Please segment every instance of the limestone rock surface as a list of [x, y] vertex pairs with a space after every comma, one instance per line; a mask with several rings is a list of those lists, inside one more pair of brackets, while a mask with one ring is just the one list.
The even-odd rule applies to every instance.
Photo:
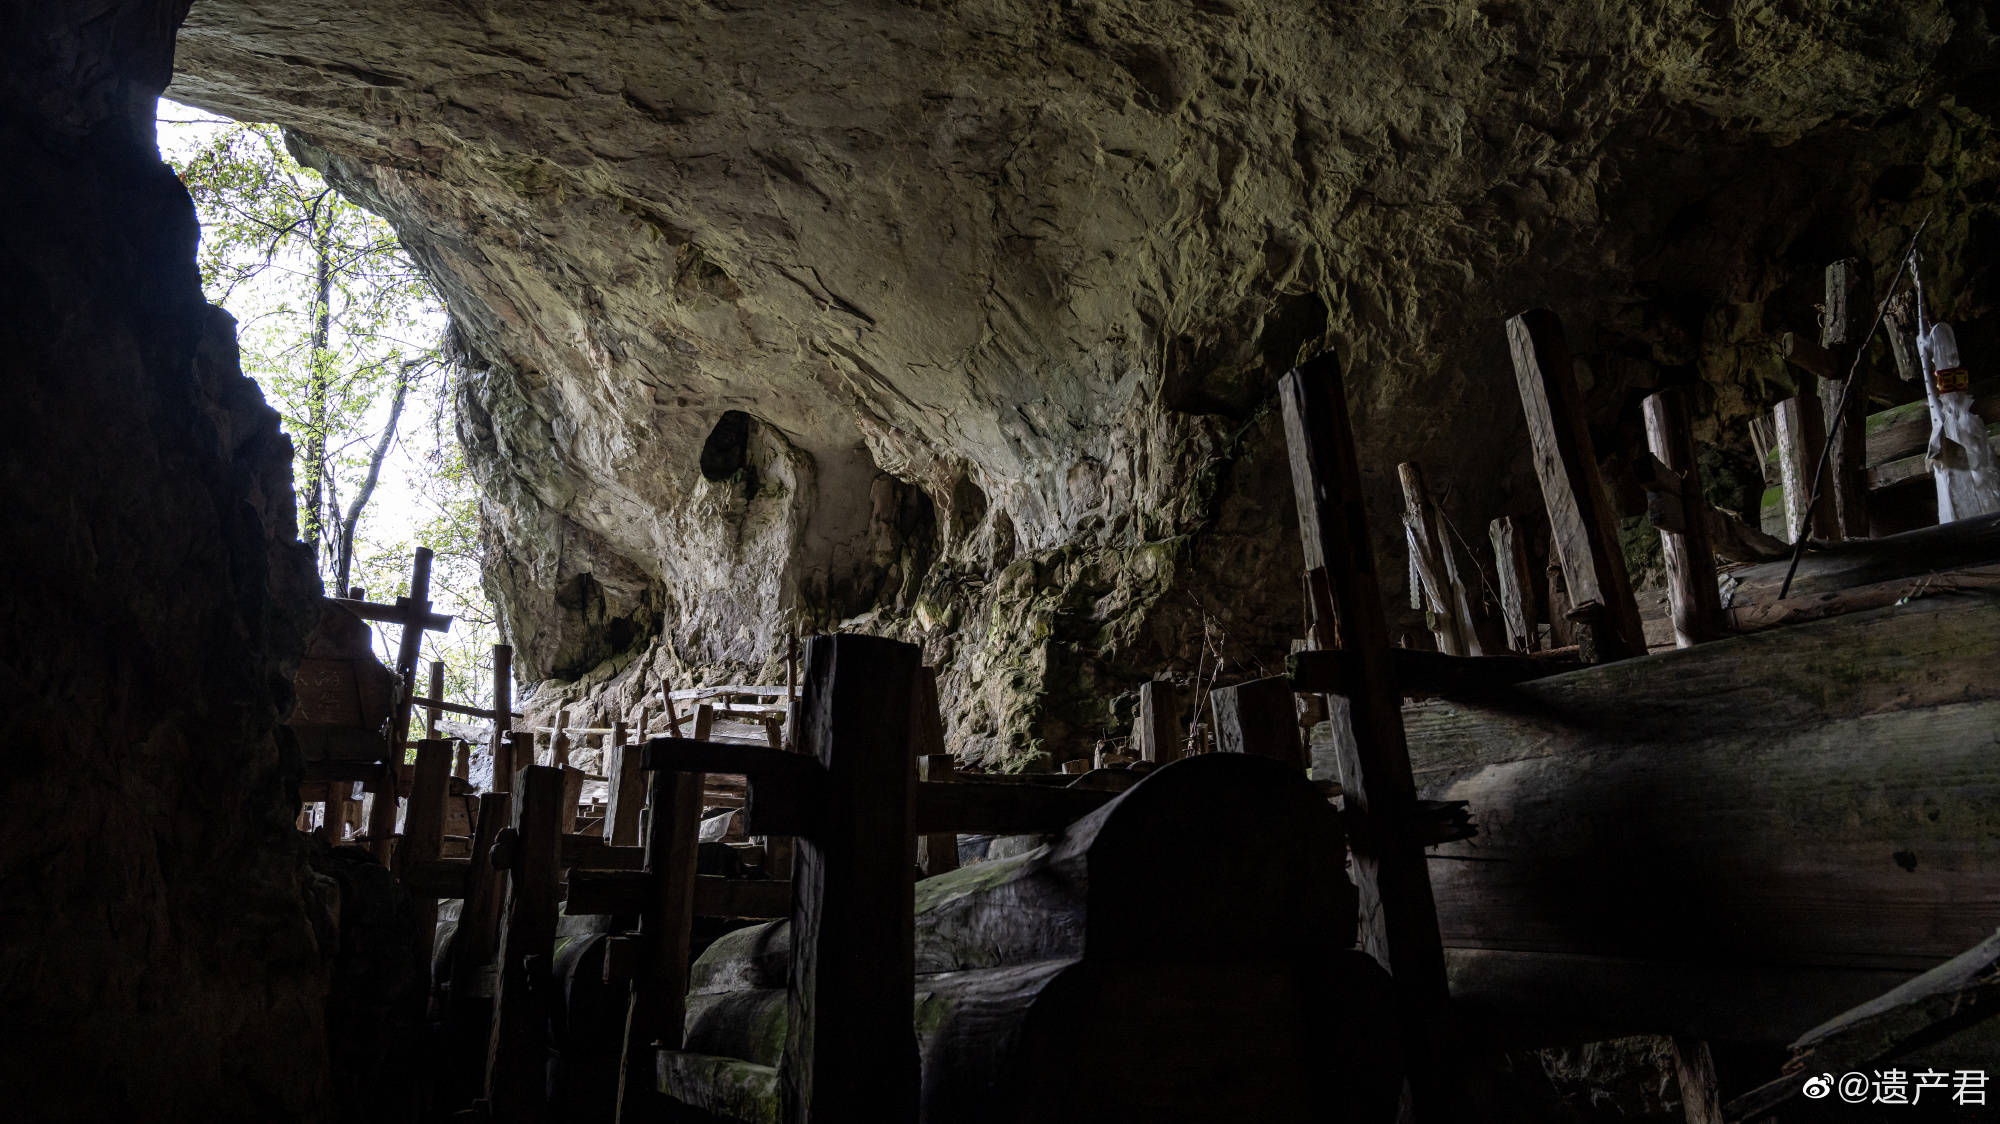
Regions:
[[1542, 526], [1499, 320], [1534, 304], [1565, 315], [1606, 455], [1642, 447], [1637, 400], [1658, 385], [1694, 385], [1712, 491], [1739, 507], [1760, 485], [1744, 418], [1791, 390], [1776, 338], [1811, 325], [1821, 265], [1854, 252], [1885, 269], [1918, 219], [1933, 209], [1934, 286], [1976, 352], [1990, 328], [1996, 224], [1995, 32], [1987, 5], [1957, 0], [1833, 4], [1464, 0], [1412, 5], [1295, 0], [854, 2], [611, 0], [563, 5], [425, 0], [201, 0], [182, 31], [173, 95], [242, 118], [282, 122], [338, 186], [391, 219], [442, 287], [473, 362], [459, 418], [484, 488], [490, 579], [524, 674], [553, 681], [544, 695], [615, 711], [659, 681], [774, 673], [787, 631], [850, 625], [922, 638], [944, 677], [959, 752], [1010, 763], [1075, 753], [1125, 720], [1116, 700], [1151, 676], [1269, 673], [1299, 629], [1298, 557], [1272, 385], [1301, 355], [1332, 346], [1347, 363], [1387, 585], [1401, 584], [1393, 464], [1419, 460], [1468, 543], [1499, 513]]

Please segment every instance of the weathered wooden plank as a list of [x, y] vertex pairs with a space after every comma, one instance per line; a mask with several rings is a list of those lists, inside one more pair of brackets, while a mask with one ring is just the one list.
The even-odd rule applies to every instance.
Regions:
[[1180, 758], [1185, 740], [1185, 731], [1180, 723], [1178, 693], [1170, 681], [1156, 680], [1141, 685], [1138, 710], [1133, 731], [1134, 749], [1141, 760], [1163, 764]]
[[442, 661], [434, 660], [430, 662], [429, 689], [429, 698], [416, 700], [425, 707], [425, 739], [435, 739], [438, 735], [438, 725], [442, 715], [442, 705], [439, 701], [443, 693], [443, 673], [444, 669]]
[[1602, 606], [1603, 627], [1592, 639], [1595, 653], [1605, 660], [1646, 653], [1643, 629], [1619, 544], [1615, 514], [1606, 497], [1570, 355], [1558, 318], [1550, 311], [1537, 308], [1509, 319], [1507, 333], [1537, 470], [1551, 524], [1554, 553], [1561, 561], [1572, 608]]
[[1416, 798], [1373, 551], [1368, 536], [1364, 496], [1338, 359], [1326, 352], [1286, 375], [1279, 385], [1305, 568], [1323, 571], [1333, 620], [1343, 651], [1353, 655], [1355, 690], [1344, 699], [1348, 722], [1333, 721], [1346, 808], [1368, 837], [1354, 842], [1352, 864], [1359, 891], [1363, 947], [1393, 975], [1403, 1011], [1412, 1093], [1420, 1118], [1444, 1119], [1454, 1110], [1454, 1087], [1436, 1071], [1434, 1032], [1447, 998], [1436, 910], [1422, 849], [1406, 839], [1416, 813]]
[[609, 774], [608, 813], [605, 820], [604, 833], [607, 842], [619, 846], [633, 846], [639, 843], [640, 817], [647, 789], [643, 769], [643, 745], [620, 744], [611, 751], [611, 760], [606, 763]]
[[1461, 620], [1457, 607], [1463, 596], [1447, 572], [1436, 508], [1429, 500], [1420, 466], [1406, 462], [1398, 465], [1398, 474], [1404, 501], [1402, 516], [1413, 571], [1418, 579], [1422, 605], [1438, 651], [1447, 655], [1466, 656], [1476, 641], [1471, 634], [1470, 620]]
[[[400, 598], [395, 606], [369, 602], [358, 598], [326, 598], [364, 620], [402, 625], [407, 622], [410, 615], [408, 607]], [[423, 629], [429, 631], [447, 631], [454, 617], [425, 610], [421, 619]]]
[[1306, 763], [1296, 710], [1295, 693], [1286, 677], [1267, 677], [1213, 690], [1210, 695], [1217, 733], [1217, 751], [1267, 757], [1303, 770]]
[[679, 1048], [684, 1025], [688, 963], [690, 955], [703, 775], [694, 771], [660, 770], [649, 773], [650, 811], [645, 832], [646, 880], [649, 885], [640, 919], [640, 966], [629, 1003], [620, 1071], [619, 1121], [633, 1121], [647, 1114], [653, 1091], [652, 1075], [658, 1050]]
[[1677, 1083], [1687, 1124], [1728, 1124], [1720, 1102], [1712, 1052], [1706, 1040], [1675, 1036], [1673, 1043]]
[[915, 817], [910, 694], [921, 655], [917, 647], [867, 635], [814, 636], [807, 648], [797, 734], [800, 750], [824, 769], [824, 816], [797, 849], [792, 922], [794, 961], [790, 979], [787, 1032], [780, 1075], [781, 1096], [789, 1124], [834, 1124], [865, 1119], [890, 1124], [913, 1124], [917, 1117], [918, 1072], [912, 995]]
[[[1916, 971], [1973, 944], [2000, 920], [2000, 766], [1990, 750], [2000, 711], [2000, 605], [1958, 596], [1729, 639], [1519, 685], [1504, 699], [1413, 705], [1404, 714], [1424, 795], [1469, 801], [1480, 822], [1477, 843], [1442, 845], [1430, 863], [1446, 945], [1519, 956], [1510, 983], [1453, 982], [1460, 999], [1496, 1016], [1547, 1020], [1554, 989], [1572, 1031], [1643, 1030], [1728, 1040], [1771, 1033], [1769, 1012], [1751, 1012], [1743, 979], [1820, 971], [1825, 996], [1846, 994], [1842, 974]], [[1552, 983], [1567, 957], [1598, 958], [1587, 992]]]
[[[1942, 571], [1972, 569], [2000, 560], [2000, 514], [1878, 538], [1809, 548], [1803, 555], [1787, 600]], [[1777, 601], [1789, 563], [1780, 561], [1730, 569], [1724, 576], [1725, 606], [1734, 608]]]
[[501, 934], [486, 1082], [486, 1098], [495, 1121], [505, 1124], [539, 1122], [544, 1109], [547, 1050], [545, 1034], [553, 988], [550, 975], [558, 907], [558, 842], [563, 822], [561, 771], [532, 765], [521, 768], [515, 779], [513, 864], [508, 876], [504, 927]]
[[1535, 643], [1535, 601], [1532, 578], [1525, 545], [1510, 517], [1499, 517], [1490, 522], [1489, 535], [1494, 551], [1500, 598], [1509, 647], [1516, 653], [1525, 654], [1533, 650]]
[[1730, 630], [1743, 633], [1895, 605], [1922, 598], [1961, 592], [2000, 590], [2000, 564], [1918, 575], [1842, 590], [1792, 595], [1781, 601], [1755, 603], [1725, 611]]
[[[396, 853], [399, 872], [408, 865], [428, 863], [438, 859], [442, 853], [446, 796], [451, 762], [451, 742], [427, 737], [418, 742], [403, 831]], [[434, 899], [419, 896], [416, 904], [420, 936], [419, 951], [426, 973], [437, 921], [437, 907]]]
[[1823, 494], [1817, 504], [1811, 503], [1816, 469], [1825, 444], [1824, 422], [1818, 397], [1809, 395], [1801, 395], [1779, 402], [1773, 410], [1785, 507], [1785, 540], [1795, 543], [1803, 526], [1805, 536], [1823, 542], [1832, 542], [1838, 537], [1828, 497]]
[[[1707, 504], [1702, 489], [1684, 404], [1678, 391], [1663, 390], [1645, 398], [1642, 405], [1648, 444], [1653, 456], [1679, 481], [1675, 494], [1685, 518], [1681, 531], [1660, 530], [1670, 606], [1678, 647], [1688, 647], [1720, 636], [1720, 603], [1714, 559], [1708, 532]], [[1865, 538], [1865, 523], [1859, 536]]]

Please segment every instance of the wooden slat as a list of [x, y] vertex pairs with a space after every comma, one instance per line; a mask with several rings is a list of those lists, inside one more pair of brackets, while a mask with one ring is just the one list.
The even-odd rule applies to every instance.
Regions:
[[1516, 653], [1525, 654], [1533, 650], [1535, 641], [1535, 608], [1534, 585], [1524, 543], [1510, 517], [1499, 517], [1490, 522], [1489, 535], [1494, 552], [1500, 597], [1509, 646]]
[[1303, 770], [1306, 764], [1296, 709], [1295, 692], [1285, 677], [1267, 677], [1213, 690], [1210, 695], [1217, 733], [1217, 751], [1268, 757]]
[[1642, 405], [1649, 449], [1678, 481], [1676, 496], [1685, 519], [1681, 531], [1660, 530], [1672, 617], [1679, 648], [1714, 639], [1720, 635], [1720, 605], [1713, 551], [1709, 541], [1707, 505], [1702, 489], [1684, 404], [1678, 390], [1663, 390], [1645, 398]]
[[948, 783], [921, 783], [916, 786], [916, 824], [919, 833], [1012, 834], [1055, 834], [1107, 802], [1116, 794], [1099, 790], [991, 783], [972, 776], [961, 776]]
[[1508, 320], [1507, 333], [1537, 470], [1551, 524], [1554, 553], [1561, 561], [1573, 607], [1601, 606], [1603, 626], [1591, 637], [1597, 658], [1618, 659], [1647, 652], [1643, 630], [1619, 542], [1615, 514], [1606, 497], [1571, 359], [1559, 320], [1551, 311], [1536, 309]]
[[918, 1066], [914, 1028], [914, 845], [915, 825], [910, 695], [921, 658], [917, 647], [867, 635], [814, 636], [807, 649], [797, 735], [800, 750], [824, 769], [823, 797], [826, 813], [797, 849], [792, 920], [792, 962], [783, 1063], [780, 1068], [781, 1098], [788, 1124], [836, 1124], [864, 1120], [890, 1124], [914, 1124], [917, 1118]]
[[1416, 794], [1404, 733], [1376, 567], [1368, 534], [1363, 490], [1338, 360], [1326, 352], [1285, 376], [1279, 385], [1305, 568], [1323, 570], [1342, 650], [1353, 655], [1353, 691], [1345, 697], [1348, 723], [1333, 722], [1345, 801], [1352, 821], [1362, 826], [1368, 842], [1353, 842], [1353, 867], [1360, 895], [1362, 943], [1393, 975], [1404, 1014], [1406, 1051], [1411, 1067], [1410, 1087], [1419, 1120], [1447, 1119], [1456, 1099], [1451, 1087], [1435, 1070], [1434, 1029], [1446, 1003], [1445, 973], [1434, 902], [1421, 846], [1403, 841], [1416, 816]]
[[508, 876], [504, 927], [501, 936], [486, 1081], [486, 1099], [498, 1124], [533, 1124], [543, 1118], [547, 1061], [546, 1029], [554, 987], [550, 976], [558, 907], [558, 843], [564, 818], [561, 772], [553, 768], [529, 765], [518, 771], [514, 786], [514, 862]]

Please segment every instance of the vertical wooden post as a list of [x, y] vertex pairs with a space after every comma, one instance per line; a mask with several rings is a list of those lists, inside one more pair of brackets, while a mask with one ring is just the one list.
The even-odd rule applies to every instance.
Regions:
[[1217, 751], [1269, 757], [1304, 771], [1307, 764], [1301, 741], [1294, 693], [1285, 677], [1268, 677], [1213, 690], [1210, 694], [1212, 712], [1215, 718]]
[[1490, 522], [1489, 535], [1494, 552], [1499, 591], [1509, 647], [1518, 654], [1532, 652], [1535, 641], [1535, 601], [1526, 549], [1510, 517], [1499, 517]]
[[489, 1031], [495, 980], [493, 966], [497, 951], [506, 872], [494, 866], [493, 847], [501, 829], [511, 821], [512, 791], [503, 790], [489, 793], [480, 800], [471, 848], [470, 868], [458, 926], [451, 945], [451, 986], [447, 1015], [454, 1052], [453, 1070], [460, 1103], [472, 1100], [483, 1087], [489, 1041], [478, 1032]]
[[1721, 635], [1721, 607], [1708, 524], [1708, 506], [1703, 492], [1684, 404], [1679, 391], [1663, 390], [1645, 398], [1643, 408], [1648, 444], [1653, 455], [1672, 473], [1680, 474], [1679, 498], [1683, 525], [1680, 530], [1659, 529], [1668, 577], [1668, 592], [1678, 648], [1714, 639]]
[[[426, 738], [418, 742], [403, 832], [397, 847], [396, 862], [398, 871], [409, 871], [414, 865], [431, 862], [441, 857], [444, 831], [444, 818], [452, 744], [446, 740]], [[428, 975], [438, 913], [437, 898], [422, 894], [416, 900], [420, 935], [418, 952], [424, 975]]]
[[[957, 838], [956, 832], [941, 832], [923, 835], [918, 840], [919, 848], [918, 861], [923, 874], [928, 877], [958, 869]], [[954, 758], [949, 754], [925, 754], [917, 758], [919, 780], [930, 783], [951, 783], [956, 775]]]
[[915, 1124], [919, 1073], [914, 1028], [914, 883], [909, 874], [914, 862], [910, 696], [921, 654], [917, 647], [874, 636], [814, 636], [807, 645], [798, 737], [802, 750], [826, 767], [819, 830], [801, 840], [796, 861], [787, 1034], [779, 1077], [787, 1124], [831, 1124], [867, 1120], [890, 1124]]
[[[429, 687], [428, 697], [434, 701], [442, 699], [443, 689], [443, 661], [434, 660], [430, 662]], [[434, 739], [438, 737], [438, 725], [442, 716], [441, 710], [434, 706], [428, 706], [425, 713], [425, 738]]]
[[[1355, 689], [1335, 711], [1336, 744], [1347, 811], [1360, 828], [1352, 838], [1353, 865], [1359, 890], [1363, 946], [1391, 972], [1404, 1020], [1412, 1102], [1420, 1121], [1450, 1120], [1458, 1096], [1440, 1070], [1436, 1040], [1448, 996], [1437, 913], [1422, 847], [1410, 837], [1417, 805], [1376, 567], [1368, 534], [1363, 492], [1338, 360], [1326, 352], [1285, 376], [1279, 384], [1305, 567], [1323, 570], [1342, 646], [1354, 661]], [[1343, 709], [1349, 719], [1344, 730], [1338, 716]]]
[[[661, 770], [648, 774], [650, 810], [645, 824], [645, 871], [650, 875], [651, 897], [640, 917], [640, 963], [628, 1008], [618, 1092], [618, 1121], [624, 1124], [654, 1116], [648, 1107], [653, 1098], [657, 1052], [661, 1049], [678, 1049], [683, 1042], [704, 774]], [[695, 710], [695, 737], [706, 738], [709, 709], [704, 705]]]
[[1538, 308], [1508, 320], [1507, 333], [1533, 450], [1533, 459], [1550, 519], [1556, 556], [1561, 560], [1570, 599], [1578, 611], [1601, 605], [1601, 625], [1593, 646], [1600, 659], [1611, 660], [1644, 654], [1647, 650], [1640, 618], [1619, 542], [1615, 515], [1605, 494], [1569, 352], [1558, 317]]
[[1833, 432], [1834, 440], [1822, 490], [1828, 496], [1835, 534], [1844, 540], [1869, 537], [1868, 492], [1866, 474], [1866, 389], [1865, 366], [1854, 368], [1855, 357], [1874, 310], [1872, 277], [1858, 260], [1849, 258], [1826, 266], [1824, 297], [1820, 320], [1820, 344], [1830, 352], [1832, 378], [1819, 378], [1819, 395], [1826, 424], [1834, 427], [1839, 399], [1850, 369], [1856, 371], [1851, 400]]
[[1185, 733], [1180, 725], [1178, 693], [1170, 681], [1156, 680], [1142, 685], [1140, 689], [1139, 712], [1135, 722], [1133, 741], [1140, 760], [1162, 764], [1171, 763], [1182, 755]]
[[488, 1101], [497, 1124], [533, 1124], [543, 1117], [548, 1056], [546, 1034], [553, 990], [551, 971], [557, 917], [563, 776], [556, 768], [528, 765], [516, 773], [513, 815], [514, 841], [500, 944], [486, 1083]]
[[492, 787], [494, 791], [507, 791], [517, 767], [514, 749], [505, 737], [512, 729], [512, 703], [511, 646], [502, 644], [492, 647], [494, 724], [490, 747], [493, 758]]
[[1420, 466], [1407, 462], [1397, 465], [1405, 506], [1402, 514], [1413, 568], [1418, 576], [1423, 594], [1423, 604], [1438, 651], [1447, 655], [1479, 654], [1468, 609], [1461, 615], [1464, 596], [1449, 572], [1436, 507], [1429, 500]]
[[[400, 782], [399, 763], [395, 758], [379, 763], [374, 790], [365, 797], [367, 816], [368, 848], [386, 867], [394, 868], [394, 844]], [[400, 758], [401, 751], [399, 747], [394, 757]]]
[[1686, 1124], [1726, 1124], [1726, 1118], [1721, 1105], [1711, 1049], [1706, 1040], [1675, 1037], [1673, 1043], [1678, 1081]]
[[1824, 541], [1830, 540], [1837, 534], [1828, 497], [1822, 495], [1819, 503], [1808, 508], [1813, 490], [1815, 464], [1824, 446], [1824, 425], [1818, 397], [1802, 394], [1777, 403], [1774, 417], [1785, 506], [1785, 540], [1795, 542], [1802, 526], [1804, 535]]
[[352, 801], [352, 786], [350, 782], [331, 782], [328, 787], [328, 798], [324, 805], [324, 814], [319, 830], [321, 838], [330, 845], [340, 845], [346, 840], [346, 828], [349, 817], [349, 806]]
[[568, 731], [571, 717], [569, 709], [563, 708], [558, 710], [551, 736], [549, 765], [557, 767], [568, 765], [571, 748]]
[[647, 786], [642, 769], [643, 740], [639, 745], [616, 744], [607, 756], [606, 767], [608, 780], [607, 811], [603, 831], [606, 842], [618, 846], [634, 846], [640, 842], [640, 815], [646, 796]]

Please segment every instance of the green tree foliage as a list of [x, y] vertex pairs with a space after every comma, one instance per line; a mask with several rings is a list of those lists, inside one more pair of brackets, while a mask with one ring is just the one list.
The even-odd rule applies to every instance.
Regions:
[[[496, 641], [494, 614], [481, 589], [476, 491], [450, 424], [448, 407], [456, 372], [442, 345], [449, 323], [437, 295], [387, 223], [338, 195], [317, 173], [299, 163], [275, 126], [230, 122], [162, 102], [161, 148], [194, 200], [203, 231], [197, 260], [206, 294], [236, 317], [244, 372], [259, 383], [293, 441], [301, 539], [313, 547], [329, 594], [356, 585], [385, 601], [406, 591], [411, 554], [420, 544], [435, 551], [432, 600], [457, 619], [448, 635], [427, 634], [425, 657], [445, 662], [447, 698], [479, 706], [490, 699], [490, 645]], [[380, 651], [392, 653], [394, 636], [377, 636]]]

